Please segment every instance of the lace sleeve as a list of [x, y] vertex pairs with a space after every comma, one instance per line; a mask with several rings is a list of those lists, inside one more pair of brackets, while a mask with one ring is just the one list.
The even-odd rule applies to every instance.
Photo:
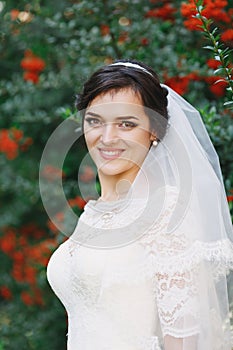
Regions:
[[196, 277], [198, 270], [197, 265], [189, 266], [185, 264], [185, 258], [188, 254], [189, 242], [184, 233], [185, 228], [181, 224], [181, 229], [167, 234], [166, 229], [172, 212], [176, 204], [177, 196], [176, 192], [169, 190], [169, 194], [165, 208], [159, 219], [156, 223], [145, 235], [141, 242], [146, 249], [149, 258], [151, 258], [154, 272], [155, 288], [155, 293], [157, 300], [157, 304], [162, 333], [164, 337], [168, 336], [177, 338], [188, 337], [198, 333], [198, 306], [197, 283]]
[[[193, 266], [189, 264], [189, 250], [182, 253], [184, 261], [182, 263], [178, 254], [175, 258], [173, 255], [173, 267], [169, 271], [166, 267], [155, 273], [155, 279], [157, 307], [164, 343], [164, 350], [200, 350], [204, 349], [213, 350], [230, 350], [231, 346], [227, 343], [229, 339], [227, 319], [225, 319], [225, 315], [221, 314], [219, 310], [221, 300], [217, 295], [227, 298], [226, 283], [223, 276], [216, 284], [211, 268], [211, 263], [205, 261], [193, 262]], [[174, 238], [170, 237], [172, 243]]]
[[169, 274], [159, 273], [156, 274], [157, 298], [158, 311], [162, 330], [163, 336], [169, 335], [178, 338], [191, 336], [198, 333], [198, 321], [199, 317], [198, 310], [198, 301], [196, 284], [195, 279], [195, 271], [187, 271], [183, 272], [178, 272]]
[[221, 299], [227, 298], [226, 284], [225, 277], [218, 268], [216, 275], [215, 263], [219, 254], [219, 248], [217, 244], [215, 245], [212, 253], [209, 252], [210, 247], [203, 242], [192, 239], [194, 230], [198, 231], [199, 223], [195, 221], [191, 211], [184, 221], [172, 233], [167, 233], [166, 228], [169, 222], [173, 209], [176, 204], [176, 194], [171, 191], [166, 207], [162, 214], [153, 227], [145, 233], [140, 242], [144, 246], [147, 257], [151, 261], [154, 283], [156, 301], [165, 350], [230, 350], [231, 348], [225, 341], [229, 338], [228, 329], [228, 325], [224, 323], [227, 318], [227, 310], [224, 310], [225, 314], [219, 312]]

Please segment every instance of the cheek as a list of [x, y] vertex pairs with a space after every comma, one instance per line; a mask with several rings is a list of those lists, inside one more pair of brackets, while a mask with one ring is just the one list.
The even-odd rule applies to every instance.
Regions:
[[150, 138], [151, 136], [150, 132], [146, 130], [144, 130], [138, 133], [138, 134], [134, 136], [134, 143], [135, 141], [138, 145], [142, 145], [144, 147], [148, 148], [150, 146], [151, 142]]
[[84, 136], [86, 144], [88, 147], [88, 148], [93, 146], [93, 145], [99, 137], [99, 132], [98, 132], [95, 130], [88, 128], [84, 128]]

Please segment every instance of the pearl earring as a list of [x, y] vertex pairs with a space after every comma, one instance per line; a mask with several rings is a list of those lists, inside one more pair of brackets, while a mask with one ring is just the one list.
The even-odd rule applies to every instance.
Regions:
[[158, 144], [158, 141], [155, 139], [152, 143], [155, 148]]

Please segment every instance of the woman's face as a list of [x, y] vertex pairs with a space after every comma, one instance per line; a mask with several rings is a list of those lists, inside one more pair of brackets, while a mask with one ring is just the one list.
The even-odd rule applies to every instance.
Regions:
[[129, 88], [123, 89], [117, 92], [113, 91], [97, 96], [90, 104], [86, 111], [84, 119], [84, 131], [86, 143], [91, 156], [97, 167], [99, 174], [106, 175], [119, 176], [128, 179], [135, 176], [147, 154], [151, 144], [152, 138], [149, 119], [144, 110], [141, 97]]

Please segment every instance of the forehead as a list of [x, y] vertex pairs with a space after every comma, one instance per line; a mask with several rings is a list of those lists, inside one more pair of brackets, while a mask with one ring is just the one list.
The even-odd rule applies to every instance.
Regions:
[[102, 93], [97, 96], [91, 101], [90, 105], [102, 103], [121, 102], [135, 103], [136, 104], [143, 105], [142, 99], [139, 92], [134, 91], [132, 88], [128, 87], [129, 88], [124, 88], [116, 90], [117, 89], [112, 89], [108, 91]]
[[117, 91], [110, 91], [106, 93], [99, 95], [94, 99], [92, 101], [86, 111], [86, 115], [88, 112], [97, 114], [103, 117], [107, 117], [132, 116], [141, 116], [145, 115], [144, 107], [142, 101], [141, 96], [137, 93], [131, 89], [124, 89]]

